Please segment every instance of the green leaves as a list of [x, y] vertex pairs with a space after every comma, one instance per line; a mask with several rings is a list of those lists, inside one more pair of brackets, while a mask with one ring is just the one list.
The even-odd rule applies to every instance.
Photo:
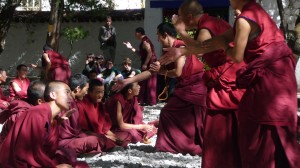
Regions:
[[64, 28], [62, 32], [62, 36], [63, 36], [68, 40], [71, 45], [75, 42], [81, 39], [83, 39], [88, 35], [88, 31], [86, 31], [80, 26], [76, 27], [68, 27]]

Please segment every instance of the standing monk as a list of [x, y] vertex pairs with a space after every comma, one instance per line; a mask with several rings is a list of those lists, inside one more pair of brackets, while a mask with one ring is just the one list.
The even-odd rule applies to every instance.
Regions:
[[[161, 111], [158, 126], [157, 140], [156, 143], [155, 148], [160, 151], [198, 155], [202, 153], [203, 141], [203, 125], [206, 107], [205, 103], [207, 91], [202, 77], [204, 73], [203, 65], [194, 55], [186, 57], [184, 56], [180, 57], [167, 67], [160, 68], [159, 62], [152, 63], [149, 70], [145, 71], [131, 78], [125, 79], [119, 82], [114, 88], [116, 90], [121, 88], [128, 83], [137, 82], [151, 77], [151, 75], [159, 70], [159, 73], [166, 75], [169, 77], [177, 78], [177, 83], [175, 87], [174, 95], [170, 98], [165, 106]], [[162, 23], [157, 28], [157, 34], [159, 42], [165, 47], [172, 47], [176, 48], [185, 47], [183, 41], [176, 39], [176, 32], [174, 26], [168, 23]]]
[[[140, 56], [141, 62], [141, 70], [144, 71], [148, 69], [151, 63], [155, 62], [157, 58], [155, 52], [154, 47], [150, 39], [145, 35], [145, 31], [142, 27], [138, 27], [135, 31], [135, 35], [137, 39], [141, 41], [139, 48], [139, 51], [132, 47], [132, 45], [128, 42], [124, 43], [125, 45], [139, 56]], [[152, 77], [148, 79], [140, 82], [141, 90], [140, 89], [139, 99], [139, 103], [145, 105], [155, 105], [156, 103], [156, 90], [157, 80], [157, 76], [156, 74], [151, 76]]]
[[55, 51], [49, 46], [46, 44], [43, 48], [44, 54], [43, 52], [42, 59], [42, 79], [43, 77], [45, 81], [52, 81], [57, 80], [65, 82], [67, 84], [68, 84], [70, 76], [71, 76], [71, 71], [69, 63], [67, 59], [59, 53]]
[[[246, 64], [243, 63], [235, 64], [226, 54], [224, 50], [218, 50], [202, 55], [202, 59], [210, 69], [205, 72], [203, 78], [208, 88], [207, 101], [207, 115], [205, 121], [202, 167], [207, 168], [230, 167], [229, 168], [240, 167], [240, 162], [237, 139], [237, 118], [236, 113], [238, 108], [238, 104], [244, 92], [243, 90], [237, 89], [235, 82], [236, 80], [236, 71]], [[177, 30], [177, 31], [186, 43], [191, 46], [195, 45], [213, 37], [221, 34], [231, 29], [230, 25], [222, 19], [205, 14], [201, 5], [197, 0], [185, 0], [178, 10], [179, 17], [173, 16], [173, 22]], [[191, 29], [196, 29], [197, 31], [193, 40], [185, 31]]]
[[[232, 0], [231, 5], [234, 10], [242, 12], [236, 18], [234, 28], [203, 43], [202, 47], [198, 46], [194, 46], [190, 48], [196, 53], [205, 53], [220, 49], [224, 49], [229, 57], [235, 62], [245, 61], [247, 65], [238, 71], [236, 82], [238, 88], [247, 89], [240, 102], [238, 110], [239, 111], [238, 118], [239, 125], [238, 130], [238, 137], [242, 166], [246, 168], [259, 167], [266, 167], [270, 168], [281, 167], [299, 167], [299, 145], [296, 140], [297, 114], [297, 97], [296, 99], [297, 88], [295, 76], [295, 58], [285, 42], [283, 34], [272, 19], [260, 5], [253, 0]], [[172, 56], [186, 53], [182, 50], [170, 50], [165, 59], [172, 53]], [[230, 42], [235, 42], [233, 47], [228, 44]]]
[[63, 110], [68, 110], [71, 98], [69, 87], [64, 83], [59, 81], [55, 81], [48, 84], [45, 89], [44, 98], [46, 103], [30, 108], [18, 118], [0, 147], [0, 167], [10, 168], [11, 167], [47, 167], [51, 168], [56, 167], [72, 167], [68, 164], [76, 165], [76, 160], [69, 160], [64, 163], [61, 163], [61, 159], [66, 156], [62, 155], [59, 156], [57, 152], [58, 140], [58, 126], [56, 118], [59, 113]]

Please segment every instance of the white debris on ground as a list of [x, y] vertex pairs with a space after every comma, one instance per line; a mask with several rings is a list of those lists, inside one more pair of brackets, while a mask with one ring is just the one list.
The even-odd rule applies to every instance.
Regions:
[[[128, 148], [120, 151], [110, 152], [106, 153], [102, 156], [97, 156], [85, 158], [81, 158], [78, 160], [84, 160], [93, 168], [143, 168], [149, 168], [156, 167], [165, 168], [170, 167], [175, 168], [197, 168], [201, 167], [201, 156], [192, 156], [188, 154], [186, 155], [178, 154], [174, 154], [167, 152], [156, 152], [154, 147], [156, 139], [156, 136], [155, 136], [149, 140], [151, 140], [151, 144], [136, 143], [138, 144], [129, 144]], [[144, 122], [152, 121], [158, 119], [160, 110], [165, 104], [161, 103], [154, 106], [145, 106], [144, 113]]]

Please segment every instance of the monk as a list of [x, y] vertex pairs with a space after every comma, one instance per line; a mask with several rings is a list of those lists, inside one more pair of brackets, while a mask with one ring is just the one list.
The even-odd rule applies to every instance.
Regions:
[[[176, 77], [177, 81], [175, 88], [174, 94], [168, 101], [161, 111], [159, 119], [158, 128], [157, 139], [155, 147], [158, 151], [162, 151], [176, 153], [199, 155], [202, 153], [203, 143], [203, 123], [205, 115], [206, 105], [205, 106], [206, 98], [206, 87], [202, 78], [204, 71], [204, 65], [194, 56], [187, 56], [189, 57], [181, 56], [171, 65], [161, 68], [159, 62], [156, 62], [150, 66], [150, 70], [146, 71], [131, 78], [125, 79], [117, 84], [120, 85], [114, 87], [115, 90], [122, 88], [125, 84], [142, 80], [150, 76], [159, 70], [159, 73], [166, 75], [169, 77]], [[176, 39], [176, 31], [173, 25], [169, 23], [162, 23], [157, 28], [157, 34], [159, 42], [165, 47], [173, 47], [177, 48], [186, 46], [183, 41]]]
[[[200, 56], [208, 68], [205, 72], [203, 78], [208, 88], [207, 101], [207, 116], [205, 117], [203, 153], [202, 167], [208, 168], [225, 167], [241, 167], [237, 140], [237, 114], [238, 104], [244, 92], [242, 89], [237, 89], [235, 82], [236, 80], [236, 73], [241, 67], [245, 65], [244, 62], [238, 64], [233, 62], [226, 54], [223, 49], [211, 52]], [[231, 26], [223, 20], [219, 18], [210, 16], [204, 12], [201, 4], [196, 0], [185, 0], [180, 7], [178, 12], [179, 16], [173, 16], [173, 23], [177, 31], [188, 46], [193, 46], [217, 35], [219, 35], [231, 29]], [[196, 33], [193, 40], [188, 34], [186, 30], [190, 30], [191, 29], [197, 29]]]
[[[245, 93], [242, 97], [238, 109], [238, 121], [239, 125], [238, 130], [238, 138], [241, 160], [241, 167], [266, 167], [270, 168], [279, 167], [299, 167], [299, 146], [296, 140], [297, 112], [297, 88], [295, 76], [295, 58], [285, 42], [283, 34], [263, 8], [259, 4], [252, 0], [235, 0], [230, 2], [233, 9], [240, 12], [235, 21], [234, 27], [222, 34], [204, 42], [200, 45], [191, 47], [193, 52], [201, 54], [210, 52], [219, 49], [224, 49], [229, 57], [235, 62], [245, 61], [247, 65], [238, 71], [236, 82], [238, 88], [246, 89]], [[172, 57], [184, 54], [184, 50], [176, 50], [171, 49], [166, 56], [165, 61], [171, 53]], [[230, 42], [234, 42], [234, 46], [229, 45]]]
[[71, 71], [69, 63], [67, 59], [59, 53], [58, 52], [53, 50], [48, 44], [44, 45], [43, 50], [44, 52], [42, 56], [42, 77], [43, 77], [45, 81], [49, 81], [58, 80], [62, 81], [68, 84], [71, 75]]
[[[140, 43], [139, 47], [139, 50], [134, 49], [130, 43], [131, 42], [124, 42], [124, 46], [125, 44], [128, 49], [130, 49], [139, 56], [140, 56], [141, 62], [141, 71], [144, 71], [148, 69], [151, 63], [155, 62], [157, 58], [156, 57], [155, 50], [153, 45], [149, 37], [146, 36], [145, 31], [142, 27], [138, 27], [135, 31], [135, 37], [142, 42]], [[140, 82], [141, 88], [140, 93], [138, 99], [140, 104], [145, 105], [155, 105], [156, 103], [156, 93], [157, 77], [156, 75], [152, 75], [150, 79], [144, 80]]]
[[2, 128], [0, 136], [0, 145], [6, 137], [9, 132], [9, 131], [18, 118], [20, 116], [31, 107], [37, 105], [42, 104], [44, 101], [44, 93], [45, 87], [46, 85], [41, 81], [34, 81], [32, 82], [31, 82], [26, 92], [27, 94], [28, 92], [28, 97], [26, 101], [20, 100], [13, 100], [10, 104], [7, 109], [3, 111], [0, 115], [1, 120], [0, 122], [2, 125], [4, 121], [5, 122]]
[[[70, 116], [68, 120], [63, 120], [59, 129], [59, 146], [65, 148], [75, 150], [77, 154], [84, 154], [88, 153], [95, 154], [100, 153], [103, 151], [107, 151], [106, 147], [109, 148], [109, 145], [105, 145], [106, 137], [102, 135], [88, 135], [82, 131], [81, 127], [80, 127], [78, 122], [79, 118], [79, 112], [77, 107], [76, 102], [82, 100], [86, 94], [89, 87], [88, 79], [85, 75], [81, 74], [76, 74], [70, 77], [70, 81], [71, 97], [72, 95], [71, 105], [71, 109], [75, 109], [74, 113]], [[64, 111], [61, 115], [63, 115]]]
[[[2, 87], [0, 87], [0, 111], [1, 111], [7, 108], [9, 105], [8, 99], [4, 94], [2, 90]], [[1, 68], [0, 69], [0, 84], [5, 83], [7, 78], [7, 75], [5, 70]]]
[[[58, 127], [56, 117], [63, 110], [68, 110], [71, 98], [70, 93], [71, 92], [68, 85], [60, 81], [53, 81], [46, 86], [44, 95], [45, 103], [32, 107], [25, 112], [18, 118], [0, 147], [0, 167], [47, 167], [51, 168], [56, 167], [67, 167], [76, 166], [77, 163], [76, 158], [71, 160], [65, 155], [69, 153], [61, 153], [57, 151], [58, 141]], [[69, 116], [73, 112], [71, 110], [65, 117]], [[84, 168], [89, 166], [85, 163], [82, 163]]]
[[77, 101], [77, 105], [79, 113], [79, 117], [78, 122], [83, 131], [87, 133], [87, 134], [98, 135], [98, 134], [106, 136], [105, 140], [107, 145], [106, 148], [109, 149], [114, 147], [117, 146], [117, 143], [122, 146], [126, 146], [127, 144], [118, 143], [120, 142], [116, 135], [112, 132], [110, 131], [112, 124], [109, 115], [105, 106], [102, 102], [102, 99], [104, 95], [104, 86], [102, 82], [97, 79], [93, 79], [89, 81], [89, 86], [87, 95], [81, 101]]
[[[145, 124], [143, 121], [143, 109], [138, 103], [137, 97], [139, 93], [140, 87], [137, 82], [129, 84], [123, 88], [121, 92], [114, 95], [108, 99], [106, 103], [107, 107], [110, 111], [109, 113], [112, 122], [112, 126], [111, 130], [122, 140], [127, 140], [131, 143], [135, 143], [139, 142], [148, 143], [150, 142], [149, 138], [156, 134], [156, 129], [153, 125]], [[130, 138], [127, 137], [130, 136]]]
[[12, 100], [19, 99], [23, 100], [27, 98], [27, 90], [30, 83], [30, 81], [27, 77], [28, 69], [26, 65], [25, 64], [21, 64], [17, 66], [17, 74], [16, 78], [12, 79], [9, 85], [9, 99]]

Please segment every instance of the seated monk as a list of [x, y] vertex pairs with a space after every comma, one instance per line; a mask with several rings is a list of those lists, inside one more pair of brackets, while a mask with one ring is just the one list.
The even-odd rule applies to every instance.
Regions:
[[27, 77], [28, 70], [26, 65], [25, 64], [21, 64], [17, 66], [17, 76], [13, 79], [11, 81], [9, 85], [9, 100], [20, 100], [18, 99], [25, 100], [27, 97], [27, 90], [30, 84], [30, 80]]
[[7, 135], [9, 131], [19, 116], [29, 109], [30, 107], [41, 104], [44, 102], [44, 96], [45, 84], [41, 81], [33, 81], [29, 86], [26, 92], [27, 94], [28, 92], [28, 97], [26, 101], [20, 100], [14, 100], [10, 103], [9, 107], [0, 114], [0, 122], [2, 125], [4, 121], [5, 122], [2, 128], [2, 130], [0, 134], [0, 144], [1, 144]]
[[[18, 118], [0, 147], [0, 167], [43, 167], [47, 168], [60, 167], [70, 167], [74, 166], [89, 167], [86, 163], [76, 161], [76, 158], [69, 158], [70, 153], [65, 153], [57, 148], [58, 144], [58, 128], [57, 115], [63, 110], [68, 110], [71, 98], [69, 86], [60, 81], [53, 81], [46, 86], [44, 96], [46, 103], [41, 104], [30, 108]], [[71, 114], [72, 110], [71, 110], [65, 115], [67, 116]]]
[[89, 86], [88, 93], [81, 101], [77, 101], [77, 105], [79, 113], [79, 117], [78, 121], [80, 126], [82, 130], [89, 134], [96, 135], [105, 135], [106, 139], [105, 139], [106, 148], [107, 149], [115, 147], [117, 143], [123, 147], [127, 145], [128, 144], [119, 144], [119, 140], [115, 134], [110, 131], [111, 125], [111, 121], [109, 116], [103, 103], [102, 104], [102, 99], [104, 95], [104, 86], [102, 82], [97, 79], [93, 79], [89, 82]]
[[[68, 148], [76, 151], [77, 154], [93, 153], [94, 154], [102, 152], [102, 150], [107, 151], [109, 147], [113, 147], [116, 145], [111, 141], [106, 141], [107, 138], [103, 135], [100, 134], [96, 135], [88, 135], [82, 131], [80, 127], [78, 122], [79, 116], [79, 112], [77, 107], [76, 102], [83, 99], [86, 94], [89, 87], [88, 79], [85, 75], [81, 74], [76, 74], [70, 78], [70, 86], [72, 99], [71, 102], [71, 109], [75, 109], [74, 113], [70, 116], [68, 120], [64, 120], [59, 128], [59, 146], [64, 148]], [[108, 144], [106, 143], [112, 142], [112, 144]], [[60, 114], [63, 115], [64, 112]]]
[[[131, 143], [135, 143], [139, 142], [150, 143], [149, 138], [156, 134], [156, 129], [153, 125], [145, 124], [143, 122], [143, 115], [142, 113], [143, 109], [138, 103], [137, 97], [139, 94], [140, 87], [138, 83], [134, 82], [129, 84], [123, 88], [121, 92], [116, 94], [109, 98], [107, 102], [107, 108], [110, 109], [110, 115], [112, 122], [112, 131], [122, 140], [126, 140], [124, 139], [130, 140]], [[130, 136], [130, 139], [127, 138], [128, 135], [123, 133], [127, 133], [128, 132]]]
[[[0, 112], [5, 109], [9, 106], [8, 98], [4, 95], [1, 86], [0, 89]], [[7, 75], [5, 70], [1, 68], [0, 69], [0, 84], [5, 83], [7, 78]]]

